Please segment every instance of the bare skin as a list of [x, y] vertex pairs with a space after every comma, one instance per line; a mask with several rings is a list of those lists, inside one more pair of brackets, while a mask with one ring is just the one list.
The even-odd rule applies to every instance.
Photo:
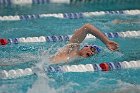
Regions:
[[79, 56], [86, 58], [95, 54], [94, 48], [93, 51], [89, 45], [89, 47], [85, 47], [81, 49], [80, 48], [80, 44], [85, 38], [87, 34], [91, 34], [95, 36], [99, 39], [106, 45], [109, 50], [114, 51], [118, 49], [118, 44], [115, 42], [110, 40], [98, 29], [92, 25], [90, 24], [85, 24], [85, 25], [81, 27], [81, 28], [76, 31], [75, 32], [71, 38], [68, 45], [67, 45], [62, 49], [55, 54], [51, 59], [54, 63], [66, 62], [70, 59], [78, 57], [81, 57]]

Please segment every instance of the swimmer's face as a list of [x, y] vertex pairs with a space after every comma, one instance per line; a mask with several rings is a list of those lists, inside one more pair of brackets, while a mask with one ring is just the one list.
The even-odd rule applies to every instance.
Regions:
[[94, 55], [96, 50], [94, 50], [96, 49], [90, 46], [84, 46], [80, 51], [82, 57], [86, 58], [91, 56]]

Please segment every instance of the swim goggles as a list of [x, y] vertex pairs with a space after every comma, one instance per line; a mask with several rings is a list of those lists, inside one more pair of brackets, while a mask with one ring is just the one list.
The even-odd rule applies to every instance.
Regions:
[[99, 46], [95, 45], [87, 45], [83, 47], [91, 47], [91, 50], [96, 53], [97, 53], [101, 52], [101, 48]]

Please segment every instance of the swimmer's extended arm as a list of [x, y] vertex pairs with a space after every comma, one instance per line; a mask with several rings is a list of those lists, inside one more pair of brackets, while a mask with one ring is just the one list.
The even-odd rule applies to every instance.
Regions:
[[81, 28], [76, 31], [70, 40], [70, 43], [81, 43], [85, 38], [87, 34], [91, 34], [95, 36], [101, 40], [102, 42], [106, 44], [109, 40], [102, 32], [92, 25], [90, 24], [85, 24], [85, 25], [81, 27]]
[[101, 31], [92, 25], [90, 24], [85, 24], [85, 25], [81, 27], [81, 28], [76, 31], [70, 40], [70, 43], [81, 43], [85, 38], [87, 34], [91, 34], [95, 36], [99, 39], [111, 50], [116, 50], [118, 48], [118, 44], [114, 42], [109, 40]]

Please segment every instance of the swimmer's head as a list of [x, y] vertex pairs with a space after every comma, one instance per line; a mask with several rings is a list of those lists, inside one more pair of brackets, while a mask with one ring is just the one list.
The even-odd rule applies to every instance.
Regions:
[[79, 52], [79, 55], [86, 58], [94, 55], [95, 54], [100, 52], [102, 50], [96, 45], [88, 45], [84, 46]]

